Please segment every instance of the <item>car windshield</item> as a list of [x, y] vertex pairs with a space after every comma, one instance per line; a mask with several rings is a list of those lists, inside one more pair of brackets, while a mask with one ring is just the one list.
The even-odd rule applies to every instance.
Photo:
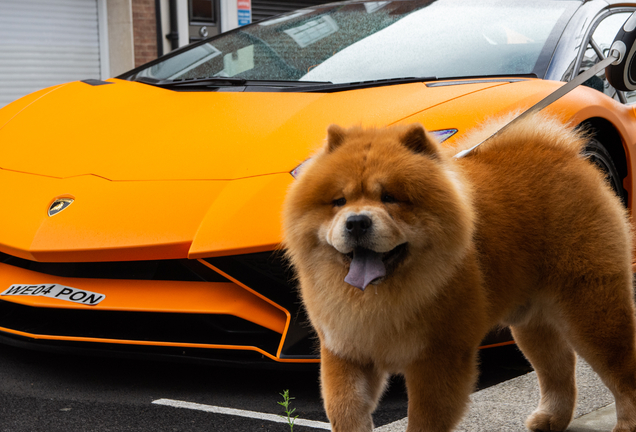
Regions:
[[543, 57], [549, 58], [576, 2], [569, 1], [463, 0], [397, 0], [393, 1], [353, 2], [312, 7], [246, 26], [207, 40], [167, 58], [132, 72], [125, 79], [151, 78], [163, 80], [230, 77], [251, 80], [347, 83], [409, 77], [455, 77], [515, 75], [535, 73]]

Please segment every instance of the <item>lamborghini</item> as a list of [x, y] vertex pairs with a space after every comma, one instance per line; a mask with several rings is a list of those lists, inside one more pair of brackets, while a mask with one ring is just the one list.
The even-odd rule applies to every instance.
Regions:
[[[281, 246], [281, 204], [298, 168], [322, 145], [329, 124], [375, 126], [420, 122], [445, 145], [453, 145], [485, 121], [523, 111], [607, 56], [615, 35], [636, 7], [636, 2], [606, 0], [391, 0], [333, 3], [300, 10], [242, 27], [195, 43], [107, 81], [88, 79], [39, 90], [0, 109], [0, 187], [7, 195], [0, 217], [0, 343], [38, 349], [126, 356], [147, 356], [238, 365], [299, 366], [319, 362], [315, 338], [300, 304], [293, 276]], [[605, 172], [612, 188], [630, 210], [633, 205], [636, 120], [632, 105], [636, 92], [615, 90], [601, 72], [546, 109], [567, 123], [588, 130], [589, 142], [584, 153]], [[483, 347], [511, 343], [508, 334], [495, 331], [483, 343]]]

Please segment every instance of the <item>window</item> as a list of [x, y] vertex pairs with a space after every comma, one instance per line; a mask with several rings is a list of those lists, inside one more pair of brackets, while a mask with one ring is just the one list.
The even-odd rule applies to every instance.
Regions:
[[190, 13], [190, 21], [193, 22], [208, 23], [212, 23], [216, 22], [215, 14], [215, 10], [213, 0], [190, 0], [190, 5], [189, 9]]
[[580, 2], [543, 0], [484, 0], [469, 2], [465, 0], [407, 1], [394, 0], [369, 3], [350, 2], [345, 6], [335, 4], [318, 6], [240, 28], [204, 42], [210, 46], [196, 45], [146, 69], [135, 72], [136, 76], [153, 77], [159, 79], [196, 78], [228, 76], [252, 80], [301, 81], [342, 83], [411, 77], [452, 77], [530, 75], [542, 76], [557, 40], [549, 35], [560, 34], [572, 13], [580, 6]]
[[[617, 13], [611, 14], [602, 19], [595, 29], [589, 41], [581, 62], [580, 71], [586, 70], [598, 62], [606, 57], [617, 33], [631, 14], [631, 10]], [[636, 103], [636, 92], [626, 92], [618, 91], [612, 87], [606, 79], [604, 69], [583, 84], [602, 92], [618, 101], [625, 103]]]

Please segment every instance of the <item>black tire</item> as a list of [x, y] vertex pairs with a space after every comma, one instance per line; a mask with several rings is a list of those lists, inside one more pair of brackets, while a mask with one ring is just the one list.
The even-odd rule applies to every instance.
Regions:
[[610, 154], [604, 146], [600, 142], [595, 139], [590, 139], [582, 153], [585, 158], [586, 158], [600, 169], [605, 174], [606, 180], [619, 198], [620, 198], [624, 205], [626, 205], [626, 193], [623, 187], [621, 178], [617, 170]]

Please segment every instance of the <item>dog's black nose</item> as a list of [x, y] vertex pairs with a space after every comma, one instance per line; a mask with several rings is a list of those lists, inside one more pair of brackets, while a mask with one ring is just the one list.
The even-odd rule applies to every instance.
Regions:
[[347, 218], [346, 225], [346, 232], [356, 239], [362, 236], [371, 228], [372, 224], [371, 218], [365, 215], [355, 215]]

